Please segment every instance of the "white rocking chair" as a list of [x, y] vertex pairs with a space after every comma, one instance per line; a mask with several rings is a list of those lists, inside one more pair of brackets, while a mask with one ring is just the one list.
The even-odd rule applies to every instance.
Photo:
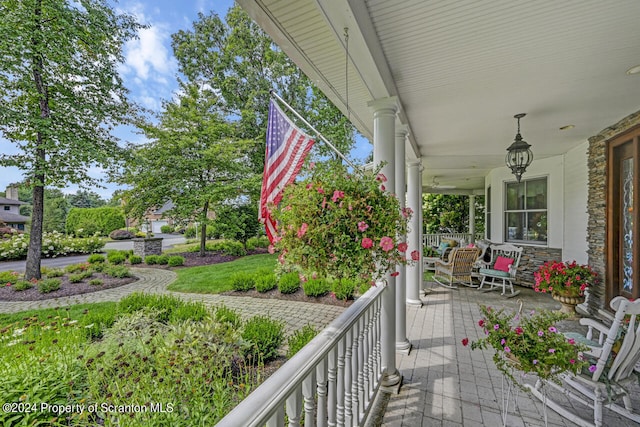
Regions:
[[[551, 381], [537, 381], [535, 386], [524, 384], [538, 399], [546, 401], [546, 405], [565, 418], [582, 426], [603, 426], [603, 407], [610, 409], [635, 422], [640, 424], [640, 413], [633, 412], [630, 396], [624, 385], [633, 380], [638, 380], [633, 368], [640, 359], [640, 319], [637, 318], [640, 313], [640, 300], [633, 302], [620, 296], [613, 299], [609, 305], [615, 312], [614, 323], [608, 328], [589, 319], [582, 319], [581, 323], [597, 329], [607, 337], [602, 346], [595, 345], [592, 351], [587, 352], [584, 356], [595, 356], [595, 371], [588, 375], [562, 374], [563, 387]], [[593, 422], [586, 420], [553, 400], [543, 390], [543, 386], [550, 386], [560, 391], [569, 398], [593, 409]], [[626, 331], [622, 324], [626, 315], [631, 315]], [[623, 340], [617, 354], [613, 351], [617, 340]], [[614, 403], [621, 396], [624, 407]]]

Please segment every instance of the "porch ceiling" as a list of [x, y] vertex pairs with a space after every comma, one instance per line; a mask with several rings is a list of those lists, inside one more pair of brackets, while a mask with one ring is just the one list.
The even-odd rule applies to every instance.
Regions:
[[[342, 111], [346, 113], [345, 54], [344, 27], [349, 31], [349, 104], [352, 120], [362, 134], [371, 140], [373, 131], [372, 111], [366, 105], [372, 99], [397, 96], [401, 107], [398, 121], [410, 127], [408, 158], [421, 157], [424, 166], [423, 183], [426, 191], [434, 181], [461, 190], [481, 189], [488, 170], [504, 165], [504, 156], [516, 133], [514, 114], [523, 112], [528, 114], [521, 122], [521, 134], [531, 145], [536, 159], [562, 154], [575, 147], [604, 128], [640, 108], [640, 75], [626, 75], [626, 70], [640, 63], [640, 2], [633, 0], [600, 1], [510, 0], [429, 0], [237, 0]], [[559, 130], [564, 125], [575, 125], [571, 130]]]

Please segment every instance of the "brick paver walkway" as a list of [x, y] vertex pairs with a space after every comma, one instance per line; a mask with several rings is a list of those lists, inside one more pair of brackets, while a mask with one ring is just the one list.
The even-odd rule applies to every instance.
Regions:
[[73, 296], [39, 301], [17, 302], [0, 302], [0, 313], [18, 312], [25, 310], [68, 306], [78, 304], [113, 301], [118, 301], [125, 296], [135, 292], [162, 294], [171, 294], [190, 301], [200, 301], [210, 307], [224, 305], [235, 310], [242, 316], [246, 318], [258, 315], [265, 315], [285, 323], [286, 333], [289, 334], [305, 325], [310, 324], [318, 329], [322, 329], [344, 311], [344, 307], [310, 303], [245, 297], [208, 294], [197, 294], [173, 292], [166, 290], [167, 286], [175, 280], [177, 276], [173, 271], [158, 269], [142, 269], [132, 268], [131, 271], [140, 279], [130, 284], [115, 288]]

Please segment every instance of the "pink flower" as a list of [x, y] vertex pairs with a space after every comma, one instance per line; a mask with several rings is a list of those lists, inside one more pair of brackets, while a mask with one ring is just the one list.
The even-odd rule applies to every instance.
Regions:
[[323, 210], [324, 208], [325, 210], [327, 203], [326, 197], [324, 197], [321, 205]]
[[500, 325], [499, 324], [495, 324], [494, 326], [494, 330], [498, 330], [500, 327]]
[[313, 183], [310, 183], [306, 185], [306, 189], [309, 190], [311, 189], [313, 185], [311, 184]]
[[302, 238], [306, 232], [308, 228], [308, 224], [303, 222], [300, 228], [297, 233], [297, 237], [300, 238]]
[[480, 319], [478, 322], [478, 326], [483, 327], [485, 323], [485, 320], [484, 319]]
[[385, 191], [386, 189], [387, 188], [383, 185], [380, 186], [381, 191]]
[[411, 259], [414, 261], [418, 261], [420, 259], [420, 255], [419, 251], [415, 250], [411, 252]]
[[398, 251], [402, 252], [406, 252], [408, 248], [408, 246], [406, 242], [402, 242], [397, 245], [397, 247]]
[[370, 238], [364, 237], [361, 242], [361, 246], [365, 249], [368, 249], [372, 247], [373, 246], [373, 242]]
[[393, 249], [394, 248], [394, 244], [393, 240], [389, 237], [386, 236], [381, 238], [380, 245], [383, 251], [387, 252]]
[[323, 194], [325, 194], [325, 192], [323, 188], [321, 187], [320, 187], [317, 189], [318, 193]]
[[467, 346], [469, 342], [469, 339], [467, 338], [463, 338], [462, 341], [461, 340], [463, 346]]
[[516, 327], [515, 330], [516, 334], [519, 335], [523, 334], [523, 329], [520, 327]]
[[269, 245], [268, 247], [268, 251], [270, 254], [274, 254], [275, 252], [275, 247], [273, 245]]
[[402, 214], [404, 218], [408, 218], [413, 214], [413, 210], [411, 208], [407, 207], [402, 209]]
[[576, 360], [575, 362], [575, 359], [570, 359], [570, 364], [575, 364]]
[[502, 346], [503, 345], [504, 346], [506, 342], [506, 341], [504, 338], [500, 340], [502, 341], [500, 342]]
[[537, 332], [538, 337], [539, 335], [541, 338], [544, 334], [544, 332], [540, 330]]
[[556, 350], [552, 348], [547, 351], [550, 353], [555, 353]]
[[368, 205], [366, 208], [368, 212], [371, 212], [372, 208], [372, 206]]
[[538, 360], [536, 359], [534, 359], [532, 363], [535, 365], [539, 364], [538, 363]]
[[552, 326], [548, 328], [549, 331], [553, 333], [556, 333], [557, 331], [557, 329], [553, 326]]
[[368, 225], [366, 222], [362, 221], [361, 221], [357, 224], [359, 232], [363, 232], [370, 227]]
[[511, 351], [510, 347], [506, 346], [505, 348], [504, 346], [504, 350], [506, 353], [510, 353]]
[[390, 276], [393, 277], [397, 277], [399, 274], [399, 272], [397, 271], [393, 273], [392, 272]]
[[595, 372], [597, 370], [597, 366], [595, 365], [590, 365], [588, 369], [591, 373]]
[[387, 182], [387, 179], [385, 175], [381, 173], [380, 173], [376, 175], [376, 180], [380, 182]]
[[332, 197], [332, 200], [335, 204], [340, 198], [344, 198], [344, 193], [343, 191], [335, 190]]
[[571, 338], [569, 340], [568, 338], [568, 343], [572, 345], [575, 345], [576, 342], [575, 339]]

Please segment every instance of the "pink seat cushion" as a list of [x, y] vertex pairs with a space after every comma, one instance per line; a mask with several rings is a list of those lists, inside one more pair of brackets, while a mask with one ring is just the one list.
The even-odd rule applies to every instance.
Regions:
[[507, 272], [509, 271], [509, 267], [513, 264], [514, 260], [515, 259], [499, 256], [498, 257], [494, 265], [493, 269]]

